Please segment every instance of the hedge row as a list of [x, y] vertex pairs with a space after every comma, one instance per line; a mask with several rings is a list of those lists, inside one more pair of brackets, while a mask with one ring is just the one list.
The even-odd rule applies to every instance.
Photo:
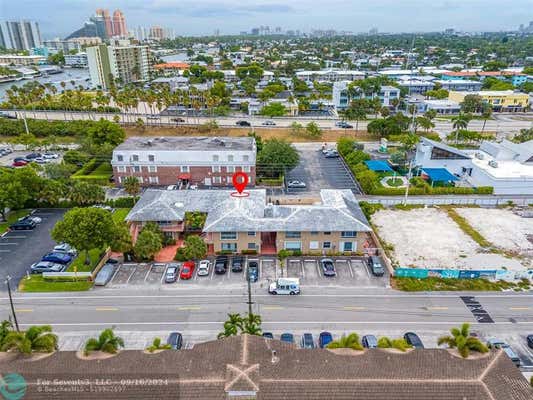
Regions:
[[[76, 136], [80, 137], [86, 135], [87, 130], [98, 122], [96, 121], [84, 120], [64, 121], [54, 120], [52, 121], [29, 119], [27, 121], [29, 131], [37, 137], [42, 138], [50, 136]], [[0, 118], [0, 136], [18, 136], [25, 133], [24, 121], [20, 119], [15, 120], [11, 119]]]
[[98, 159], [94, 158], [85, 163], [78, 171], [72, 175], [73, 177], [83, 175], [88, 175], [94, 171], [99, 165], [97, 160]]

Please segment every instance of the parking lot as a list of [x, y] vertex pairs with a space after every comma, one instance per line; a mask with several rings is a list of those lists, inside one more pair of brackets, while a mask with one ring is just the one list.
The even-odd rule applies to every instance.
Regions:
[[[342, 257], [334, 258], [337, 275], [333, 277], [325, 277], [318, 259], [301, 257], [284, 260], [286, 267], [281, 268], [278, 261], [272, 257], [253, 257], [246, 258], [245, 266], [251, 261], [259, 262], [259, 281], [252, 284], [265, 287], [272, 281], [280, 277], [290, 277], [299, 278], [302, 286], [337, 286], [367, 288], [385, 287], [389, 281], [388, 276], [376, 277], [371, 274], [369, 268], [362, 260], [355, 258]], [[179, 275], [175, 283], [168, 284], [164, 282], [165, 272], [169, 264], [159, 263], [128, 263], [119, 265], [112, 278], [106, 287], [111, 288], [119, 288], [135, 286], [141, 286], [145, 288], [177, 288], [186, 285], [199, 285], [203, 286], [230, 285], [241, 286], [245, 284], [246, 272], [231, 272], [231, 259], [230, 264], [226, 273], [220, 275], [213, 273], [214, 258], [210, 257], [211, 267], [207, 276], [198, 276], [198, 268], [196, 268], [191, 279], [183, 280]], [[177, 262], [177, 264], [181, 270], [182, 263]]]
[[353, 190], [356, 195], [361, 193], [357, 183], [351, 173], [344, 164], [341, 158], [326, 158], [322, 153], [321, 145], [317, 143], [293, 143], [294, 147], [297, 149], [300, 156], [300, 162], [294, 169], [287, 174], [285, 181], [298, 180], [306, 184], [306, 188], [287, 188], [287, 193], [295, 193], [317, 192], [321, 189], [348, 189]]
[[[22, 151], [16, 150], [9, 154], [4, 155], [0, 155], [0, 166], [10, 166], [13, 164], [13, 160], [16, 158], [24, 157], [33, 152], [31, 151]], [[57, 159], [49, 159], [45, 161], [48, 163], [59, 163], [62, 159], [62, 155], [58, 152], [50, 152], [55, 153], [59, 156]], [[9, 146], [7, 146], [0, 144], [0, 148], [5, 148]], [[43, 153], [45, 152], [40, 152]]]
[[[4, 281], [7, 275], [12, 276], [12, 286], [16, 287], [18, 282], [26, 273], [32, 264], [38, 261], [47, 253], [52, 249], [55, 243], [50, 236], [50, 231], [58, 220], [62, 218], [64, 210], [52, 209], [38, 210], [32, 215], [42, 218], [42, 222], [36, 226], [33, 230], [26, 230], [10, 231], [0, 238], [0, 271], [0, 282]], [[0, 285], [1, 290], [5, 289], [5, 285]]]

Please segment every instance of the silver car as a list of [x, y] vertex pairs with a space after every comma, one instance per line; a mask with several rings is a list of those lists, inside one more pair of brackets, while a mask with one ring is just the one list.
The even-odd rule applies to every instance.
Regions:
[[201, 260], [198, 267], [198, 273], [197, 271], [198, 276], [208, 276], [210, 272], [210, 266], [211, 264], [209, 260]]
[[30, 268], [31, 269], [31, 273], [34, 274], [46, 272], [61, 272], [67, 267], [64, 265], [47, 261], [40, 261], [40, 262], [32, 264]]
[[304, 182], [297, 180], [290, 180], [289, 182], [288, 180], [287, 187], [290, 188], [306, 188], [306, 184]]

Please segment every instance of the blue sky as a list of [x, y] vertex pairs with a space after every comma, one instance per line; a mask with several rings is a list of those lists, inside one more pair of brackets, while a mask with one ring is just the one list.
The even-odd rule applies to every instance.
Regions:
[[121, 0], [102, 2], [90, 0], [0, 0], [0, 19], [30, 19], [39, 21], [43, 37], [64, 36], [80, 27], [96, 8], [121, 9], [125, 14], [128, 28], [140, 25], [148, 26], [155, 24], [174, 28], [177, 34], [186, 35], [212, 34], [217, 28], [221, 33], [234, 34], [260, 25], [305, 31], [313, 29], [331, 29], [364, 32], [375, 26], [382, 32], [439, 31], [449, 27], [464, 31], [499, 30], [515, 29], [521, 23], [527, 24], [533, 17], [533, 0], [368, 0], [364, 1], [356, 0], [202, 0]]

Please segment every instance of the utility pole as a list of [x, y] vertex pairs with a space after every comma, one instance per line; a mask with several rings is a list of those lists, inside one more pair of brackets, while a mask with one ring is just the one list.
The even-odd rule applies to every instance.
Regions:
[[14, 321], [17, 332], [21, 332], [20, 331], [16, 315], [13, 302], [11, 291], [10, 283], [11, 277], [8, 275], [6, 278], [5, 282], [7, 286], [10, 305]]
[[251, 322], [253, 310], [252, 309], [253, 301], [252, 303], [251, 285], [250, 278], [248, 274], [247, 275], [247, 281], [248, 301], [247, 300], [248, 307], [248, 320]]

